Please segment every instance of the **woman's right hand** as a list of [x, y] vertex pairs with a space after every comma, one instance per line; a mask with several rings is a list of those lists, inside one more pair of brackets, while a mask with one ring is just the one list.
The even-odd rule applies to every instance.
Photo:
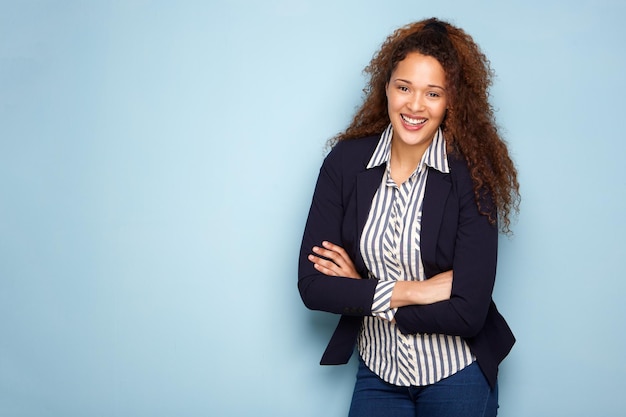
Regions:
[[315, 268], [322, 273], [329, 276], [346, 277], [356, 279], [362, 279], [357, 271], [354, 264], [345, 250], [340, 246], [324, 240], [321, 247], [315, 246], [311, 249], [316, 255], [309, 255], [308, 260], [313, 263]]
[[453, 279], [453, 271], [449, 270], [438, 274], [424, 281], [397, 281], [392, 292], [391, 303], [391, 308], [401, 307], [411, 305], [426, 305], [450, 299]]

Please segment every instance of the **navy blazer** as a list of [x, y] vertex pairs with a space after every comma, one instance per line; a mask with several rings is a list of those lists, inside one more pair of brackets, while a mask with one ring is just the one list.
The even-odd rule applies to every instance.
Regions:
[[[491, 386], [495, 386], [498, 366], [513, 346], [515, 338], [491, 298], [495, 280], [498, 236], [497, 226], [490, 223], [487, 217], [478, 213], [472, 183], [466, 163], [462, 158], [448, 155], [450, 174], [429, 168], [423, 205], [420, 248], [426, 278], [448, 270], [453, 270], [452, 292], [449, 300], [427, 305], [413, 305], [399, 308], [395, 316], [396, 323], [403, 334], [437, 333], [464, 337]], [[317, 271], [307, 258], [313, 246], [320, 246], [324, 239], [344, 247], [362, 277], [367, 277], [367, 270], [359, 250], [360, 237], [368, 216], [373, 197], [380, 185], [385, 169], [385, 165], [370, 169], [365, 169], [379, 141], [379, 135], [365, 138], [338, 142], [325, 159], [320, 171], [305, 228], [299, 259], [298, 286], [302, 299], [308, 308], [342, 315], [321, 360], [321, 364], [342, 364], [347, 362], [352, 354], [364, 316], [370, 315], [377, 279], [356, 279], [326, 276]]]

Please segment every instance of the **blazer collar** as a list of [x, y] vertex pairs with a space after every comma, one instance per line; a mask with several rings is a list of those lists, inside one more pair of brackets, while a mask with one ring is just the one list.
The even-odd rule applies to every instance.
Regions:
[[[446, 141], [443, 135], [442, 129], [439, 127], [431, 143], [426, 150], [420, 163], [438, 170], [444, 173], [449, 173], [449, 167], [447, 158]], [[390, 123], [382, 134], [374, 151], [366, 166], [369, 169], [384, 164], [388, 164], [391, 156], [391, 149], [393, 134], [393, 128]]]

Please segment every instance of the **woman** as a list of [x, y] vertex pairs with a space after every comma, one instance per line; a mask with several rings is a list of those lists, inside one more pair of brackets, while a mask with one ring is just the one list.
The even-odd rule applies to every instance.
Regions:
[[519, 198], [516, 171], [503, 140], [499, 137], [487, 95], [492, 76], [487, 59], [465, 31], [434, 18], [400, 28], [384, 42], [366, 70], [370, 77], [364, 102], [346, 131], [336, 137], [335, 144], [321, 168], [305, 230], [300, 254], [298, 287], [306, 307], [342, 315], [320, 363], [339, 364], [348, 362], [356, 342], [359, 354], [359, 368], [350, 411], [350, 416], [494, 416], [497, 412], [497, 367], [513, 346], [515, 338], [491, 299], [495, 278], [498, 229], [509, 233], [510, 214], [517, 209]]

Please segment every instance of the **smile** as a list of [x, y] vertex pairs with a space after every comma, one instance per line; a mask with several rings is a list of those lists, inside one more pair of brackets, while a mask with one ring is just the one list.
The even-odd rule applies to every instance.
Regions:
[[400, 115], [403, 121], [409, 125], [416, 126], [423, 124], [428, 120], [424, 118], [420, 119], [418, 119], [412, 118], [402, 114]]

